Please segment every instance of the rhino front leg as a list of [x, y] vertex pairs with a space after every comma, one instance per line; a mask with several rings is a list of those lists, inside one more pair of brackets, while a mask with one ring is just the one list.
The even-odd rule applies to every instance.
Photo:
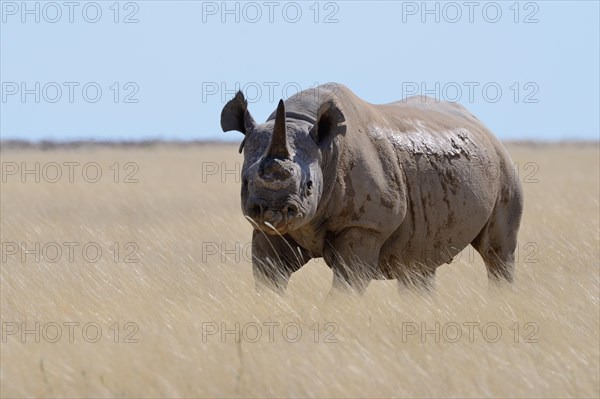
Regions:
[[324, 251], [324, 258], [326, 262], [332, 269], [334, 274], [333, 281], [332, 294], [341, 291], [346, 291], [351, 288], [358, 293], [363, 294], [370, 282], [376, 275], [378, 269], [379, 253], [381, 245], [381, 241], [379, 236], [376, 232], [366, 229], [353, 227], [345, 230], [334, 238], [329, 240]]
[[307, 251], [299, 246], [292, 238], [287, 235], [279, 236], [272, 236], [258, 230], [254, 230], [252, 241], [252, 265], [256, 289], [259, 291], [265, 287], [273, 290], [279, 293], [283, 294], [286, 288], [291, 275], [311, 259]]

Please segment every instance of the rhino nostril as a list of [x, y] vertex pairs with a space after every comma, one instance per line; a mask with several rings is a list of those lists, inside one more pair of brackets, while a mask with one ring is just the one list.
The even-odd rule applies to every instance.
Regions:
[[313, 184], [312, 180], [309, 180], [306, 185], [307, 189], [307, 194], [310, 195], [312, 191], [313, 185]]
[[261, 217], [263, 213], [263, 209], [261, 204], [253, 204], [249, 209], [249, 213], [252, 218], [256, 218]]
[[298, 214], [298, 210], [296, 206], [292, 204], [288, 204], [284, 209], [284, 215], [288, 216], [286, 217], [289, 218], [294, 218]]

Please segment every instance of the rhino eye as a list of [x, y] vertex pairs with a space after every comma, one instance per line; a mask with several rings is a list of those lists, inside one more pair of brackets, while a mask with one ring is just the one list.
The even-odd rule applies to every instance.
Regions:
[[242, 186], [245, 190], [248, 186], [248, 180], [244, 178], [242, 182]]
[[313, 184], [312, 180], [309, 180], [307, 183], [307, 189], [310, 190], [312, 189]]

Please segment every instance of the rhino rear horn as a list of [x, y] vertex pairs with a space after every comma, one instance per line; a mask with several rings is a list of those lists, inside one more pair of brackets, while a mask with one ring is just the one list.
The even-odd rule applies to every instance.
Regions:
[[286, 158], [290, 158], [290, 153], [287, 141], [286, 122], [285, 108], [284, 101], [280, 99], [277, 109], [273, 132], [267, 154], [275, 157]]

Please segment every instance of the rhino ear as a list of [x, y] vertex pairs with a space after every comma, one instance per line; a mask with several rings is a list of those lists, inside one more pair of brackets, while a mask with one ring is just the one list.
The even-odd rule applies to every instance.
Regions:
[[317, 144], [320, 145], [329, 141], [338, 134], [344, 134], [346, 130], [346, 126], [344, 124], [345, 118], [341, 108], [334, 99], [329, 99], [320, 105], [317, 114], [316, 124], [310, 129], [310, 134]]
[[242, 92], [238, 91], [235, 97], [226, 104], [223, 109], [221, 115], [221, 126], [224, 132], [235, 130], [247, 135], [255, 126], [256, 124], [248, 110], [247, 103]]
[[242, 92], [238, 91], [235, 97], [226, 104], [221, 113], [221, 126], [224, 132], [236, 130], [246, 135], [246, 136], [241, 143], [239, 149], [239, 153], [241, 153], [245, 143], [247, 136], [254, 128], [256, 124], [248, 110], [246, 101]]

